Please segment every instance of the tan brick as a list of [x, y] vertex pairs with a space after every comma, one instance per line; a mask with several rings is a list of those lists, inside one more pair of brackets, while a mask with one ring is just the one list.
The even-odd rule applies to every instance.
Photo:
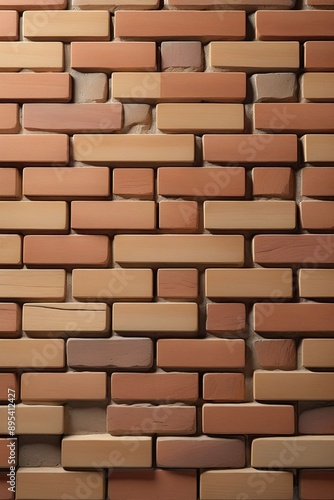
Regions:
[[0, 204], [0, 225], [2, 230], [41, 231], [62, 231], [66, 230], [68, 226], [67, 215], [67, 206], [66, 202], [58, 201], [54, 202], [22, 201], [2, 201]]
[[244, 258], [244, 243], [243, 236], [187, 235], [116, 235], [114, 239], [114, 255], [115, 261], [121, 264], [135, 263], [140, 264], [150, 263], [154, 264], [171, 263], [194, 264], [198, 265], [202, 263], [211, 264], [219, 264], [242, 265]]
[[250, 77], [253, 93], [254, 93], [253, 98], [254, 102], [295, 102], [299, 100], [297, 96], [299, 88], [296, 74], [292, 73], [258, 73]]
[[334, 368], [334, 339], [304, 339], [301, 346], [302, 358], [302, 365], [308, 368]]
[[128, 434], [133, 435], [149, 435], [153, 434], [164, 435], [184, 435], [195, 434], [196, 430], [196, 406], [166, 405], [160, 405], [156, 406], [150, 405], [116, 405], [114, 404], [107, 407], [107, 430], [113, 435], [124, 435]]
[[67, 73], [23, 73], [2, 73], [0, 81], [0, 99], [3, 101], [17, 102], [18, 101], [34, 101], [41, 102], [45, 101], [60, 102], [68, 102], [71, 98], [71, 76]]
[[250, 11], [265, 7], [267, 8], [280, 9], [292, 8], [294, 5], [294, 0], [225, 0], [167, 0], [168, 5], [173, 6], [177, 8], [206, 8], [217, 5], [226, 9], [240, 9]]
[[[103, 500], [104, 496], [104, 476], [103, 472], [66, 471], [60, 467], [35, 467], [31, 468], [25, 467], [21, 467], [17, 473], [17, 491], [16, 496], [17, 500], [55, 500], [62, 497], [71, 496], [77, 496], [80, 487], [88, 489], [88, 493], [85, 493], [87, 500]], [[95, 485], [89, 487], [87, 484]]]
[[214, 298], [244, 297], [247, 298], [269, 298], [274, 296], [278, 292], [282, 298], [291, 298], [293, 294], [292, 271], [289, 269], [216, 269], [212, 268], [205, 271], [205, 293], [207, 297]]
[[23, 36], [32, 40], [52, 40], [54, 39], [67, 41], [78, 40], [108, 40], [110, 36], [110, 14], [106, 11], [87, 12], [81, 11], [51, 11], [43, 10], [43, 16], [44, 22], [40, 22], [40, 12], [26, 11], [23, 15]]
[[[16, 397], [12, 398], [16, 400], [19, 399], [19, 385], [18, 378], [16, 373], [7, 373], [1, 372], [0, 375], [0, 401], [8, 403], [8, 389], [11, 389], [11, 394], [15, 393]], [[8, 430], [9, 429], [6, 429], [6, 434]]]
[[299, 293], [300, 297], [307, 298], [312, 298], [316, 297], [323, 298], [330, 298], [334, 297], [334, 269], [300, 269], [299, 272]]
[[[49, 7], [53, 9], [62, 9], [66, 8], [67, 4], [67, 0], [15, 0], [15, 9], [20, 12], [27, 10], [40, 10], [44, 7]], [[0, 5], [1, 9], [13, 9], [13, 0], [0, 0]]]
[[64, 67], [64, 51], [63, 44], [59, 42], [49, 42], [51, 43], [39, 42], [32, 43], [26, 42], [0, 42], [0, 67], [1, 71], [18, 71], [24, 69], [28, 69], [36, 71], [63, 71]]
[[317, 373], [302, 371], [299, 372], [295, 371], [288, 372], [278, 371], [269, 372], [258, 370], [254, 372], [254, 398], [257, 400], [270, 401], [275, 401], [279, 400], [283, 401], [308, 400], [320, 401], [333, 399], [334, 389], [334, 373]]
[[196, 333], [198, 328], [198, 306], [194, 303], [165, 303], [124, 303], [115, 303], [113, 306], [113, 330], [120, 332], [171, 332]]
[[280, 369], [281, 370], [293, 370], [296, 368], [297, 360], [296, 342], [292, 339], [276, 339], [274, 340], [258, 340], [254, 342], [255, 357], [260, 368], [270, 370]]
[[332, 494], [333, 489], [334, 485], [334, 475], [333, 471], [327, 470], [301, 470], [299, 477], [299, 490], [300, 500], [328, 500]]
[[334, 41], [307, 41], [304, 45], [304, 65], [306, 70], [311, 71], [327, 71], [334, 69], [333, 55], [334, 57]]
[[49, 134], [21, 135], [0, 135], [0, 151], [1, 149], [0, 163], [40, 164], [67, 165], [69, 158], [69, 140], [67, 135], [61, 134]]
[[254, 128], [262, 130], [271, 131], [297, 132], [301, 133], [309, 131], [312, 132], [334, 132], [334, 104], [326, 104], [304, 103], [300, 104], [288, 103], [280, 104], [282, 103], [261, 103], [259, 104], [254, 104]]
[[90, 467], [94, 468], [109, 467], [152, 467], [152, 438], [141, 436], [132, 437], [122, 436], [123, 437], [112, 436], [108, 434], [94, 434], [85, 436], [81, 435], [65, 437], [62, 441], [62, 465], [65, 467]]
[[206, 329], [209, 333], [218, 334], [229, 332], [233, 334], [239, 333], [246, 328], [246, 309], [244, 304], [234, 303], [227, 303], [221, 304], [207, 303], [207, 312]]
[[113, 171], [113, 194], [119, 196], [126, 198], [134, 197], [135, 198], [152, 200], [154, 196], [155, 186], [153, 169], [147, 169], [143, 168], [139, 169], [127, 168], [115, 168]]
[[[23, 402], [59, 402], [87, 400], [88, 401], [103, 401], [106, 397], [106, 373], [83, 372], [79, 373], [67, 372], [69, 373], [24, 373], [21, 378], [21, 398]], [[49, 340], [47, 342], [55, 342], [55, 340]]]
[[203, 399], [207, 401], [243, 401], [245, 398], [245, 379], [244, 374], [238, 373], [205, 373], [203, 377]]
[[0, 358], [0, 365], [2, 369], [7, 368], [38, 368], [42, 365], [43, 368], [63, 368], [65, 365], [65, 344], [63, 340], [49, 339], [39, 339], [37, 340], [21, 338], [21, 339], [0, 340], [1, 351]]
[[177, 268], [175, 269], [159, 269], [157, 275], [157, 293], [158, 297], [169, 299], [196, 299], [198, 295], [198, 273], [197, 269], [183, 269]]
[[307, 73], [302, 76], [301, 81], [301, 89], [303, 98], [311, 101], [334, 101], [334, 92], [333, 88], [334, 82], [334, 73]]
[[[20, 130], [19, 112], [19, 108], [17, 104], [0, 104], [0, 133], [16, 133]], [[1, 51], [1, 46], [0, 49]]]
[[306, 167], [301, 170], [301, 194], [304, 196], [325, 197], [329, 197], [334, 196], [334, 171], [329, 167]]
[[65, 295], [65, 280], [66, 278], [64, 270], [28, 270], [24, 269], [14, 270], [0, 270], [0, 298], [23, 299], [33, 299], [63, 300]]
[[17, 304], [13, 303], [0, 303], [0, 338], [13, 338], [18, 337], [19, 332], [21, 329], [21, 310]]
[[0, 265], [9, 265], [16, 266], [21, 264], [22, 260], [22, 243], [20, 235], [0, 235]]
[[159, 228], [164, 230], [191, 231], [195, 231], [198, 229], [199, 209], [197, 201], [176, 201], [164, 200], [159, 202]]
[[[18, 31], [19, 27], [18, 23], [19, 19], [18, 13], [14, 10], [5, 12], [5, 11], [0, 12], [0, 40], [18, 40]], [[12, 6], [15, 7], [15, 5]], [[1, 8], [1, 3], [0, 6]]]
[[[64, 433], [64, 406], [31, 405], [19, 404], [15, 408], [15, 434], [20, 435], [60, 435]], [[7, 407], [0, 407], [0, 412], [1, 420], [0, 429], [2, 434], [6, 434], [8, 430], [7, 419]]]
[[334, 201], [307, 201], [301, 201], [299, 207], [301, 223], [303, 229], [312, 230], [331, 230], [334, 226]]
[[272, 467], [272, 463], [282, 463], [287, 450], [293, 449], [294, 453], [290, 459], [290, 463], [294, 468], [313, 467], [333, 467], [334, 461], [334, 436], [308, 436], [306, 437], [298, 436], [282, 438], [278, 437], [260, 438], [253, 440], [252, 445], [251, 465], [255, 467]]
[[12, 168], [0, 168], [0, 199], [16, 199], [20, 197], [21, 193], [21, 177], [18, 169]]
[[126, 9], [126, 8], [139, 10], [140, 9], [153, 9], [158, 7], [158, 0], [72, 0], [73, 7], [78, 7], [82, 9], [86, 9], [90, 10], [97, 9], [107, 9], [113, 11], [117, 8], [122, 7], [120, 8]]

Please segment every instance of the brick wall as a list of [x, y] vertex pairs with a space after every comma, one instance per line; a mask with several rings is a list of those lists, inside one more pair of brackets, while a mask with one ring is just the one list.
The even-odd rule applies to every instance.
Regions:
[[133, 0], [0, 0], [0, 500], [334, 500], [334, 0]]

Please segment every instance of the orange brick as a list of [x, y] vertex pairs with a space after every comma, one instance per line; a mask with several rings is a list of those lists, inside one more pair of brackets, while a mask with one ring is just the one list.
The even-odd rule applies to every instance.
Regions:
[[221, 304], [207, 303], [207, 312], [206, 329], [209, 333], [218, 334], [229, 332], [229, 333], [236, 334], [244, 330], [246, 325], [246, 309], [244, 304], [234, 303], [227, 303]]
[[334, 487], [334, 471], [330, 470], [301, 470], [299, 477], [299, 494], [300, 500], [329, 500], [332, 495]]
[[71, 43], [71, 67], [77, 70], [88, 72], [92, 71], [97, 72], [132, 71], [156, 71], [156, 44], [152, 42], [90, 42], [84, 43], [78, 42]]
[[107, 230], [124, 229], [128, 230], [135, 229], [144, 229], [149, 230], [155, 228], [155, 202], [151, 201], [129, 201], [91, 201], [93, 202], [77, 201], [71, 203], [71, 228], [78, 230]]
[[8, 438], [0, 438], [0, 469], [7, 468], [11, 465], [15, 466], [17, 463], [17, 456], [18, 450], [16, 449], [17, 445], [17, 441], [13, 441], [12, 439]]
[[[20, 12], [27, 10], [40, 10], [46, 7], [54, 9], [62, 9], [66, 8], [67, 4], [67, 0], [15, 0], [15, 9]], [[0, 0], [0, 9], [13, 9], [13, 0]]]
[[67, 135], [57, 134], [50, 134], [46, 135], [38, 134], [33, 135], [0, 135], [0, 162], [12, 163], [39, 164], [66, 165], [69, 159], [69, 144]]
[[301, 170], [301, 194], [304, 196], [323, 197], [327, 197], [334, 196], [334, 170], [330, 167], [306, 167]]
[[245, 378], [243, 374], [239, 373], [206, 373], [203, 377], [203, 399], [207, 401], [243, 401], [245, 397]]
[[21, 191], [21, 178], [18, 170], [14, 168], [0, 168], [0, 199], [16, 199], [20, 197]]
[[292, 8], [294, 5], [294, 0], [168, 0], [168, 5], [173, 6], [177, 8], [206, 8], [217, 5], [224, 8], [229, 9], [241, 9], [249, 11], [253, 11], [260, 7], [261, 8], [265, 7], [278, 9], [279, 8]]
[[301, 223], [303, 229], [312, 230], [329, 230], [333, 229], [334, 225], [334, 201], [301, 201], [299, 206], [300, 212]]
[[296, 368], [297, 360], [297, 353], [295, 341], [292, 339], [276, 339], [274, 340], [258, 340], [254, 342], [254, 348], [256, 361], [262, 369], [273, 370], [277, 369], [284, 370], [293, 370]]
[[245, 366], [245, 344], [244, 340], [207, 339], [198, 339], [194, 340], [190, 339], [160, 339], [157, 343], [157, 366], [164, 369], [179, 369], [206, 370], [232, 368], [241, 368]]
[[316, 10], [296, 11], [277, 11], [273, 12], [267, 11], [258, 11], [255, 16], [256, 32], [256, 37], [261, 40], [307, 40], [312, 39], [319, 40], [334, 37], [334, 11], [314, 11]]
[[16, 396], [17, 397], [13, 399], [19, 399], [19, 384], [17, 374], [13, 373], [7, 373], [1, 372], [0, 375], [0, 401], [2, 402], [4, 401], [8, 402], [8, 389], [10, 389], [15, 392]]
[[154, 173], [153, 169], [141, 168], [142, 169], [120, 168], [115, 168], [113, 171], [113, 194], [127, 198], [135, 197], [135, 198], [152, 200], [154, 195]]
[[0, 303], [0, 338], [13, 338], [17, 337], [20, 330], [21, 324], [21, 311], [18, 305], [14, 303]]
[[203, 423], [203, 432], [207, 434], [273, 434], [277, 435], [282, 434], [293, 434], [295, 426], [295, 415], [293, 406], [284, 405], [263, 405], [255, 403], [248, 403], [242, 404], [204, 404], [202, 417]]
[[[20, 235], [0, 235], [0, 265], [10, 265], [14, 267], [20, 265], [22, 261], [22, 243]], [[0, 212], [1, 210], [1, 204], [0, 206]]]
[[198, 219], [199, 215], [198, 208], [198, 203], [194, 201], [159, 201], [159, 229], [172, 230], [195, 231], [198, 227]]
[[203, 135], [203, 154], [204, 160], [214, 163], [268, 163], [294, 163], [298, 160], [297, 140], [297, 136], [285, 134], [281, 136], [268, 134], [257, 134], [231, 135], [227, 134], [223, 135], [213, 135]]
[[[5, 11], [0, 12], [0, 40], [18, 40], [18, 23], [19, 17], [17, 12], [14, 10], [10, 11], [5, 12]], [[1, 2], [0, 7], [1, 9]], [[12, 6], [15, 7], [15, 5]]]
[[195, 402], [198, 398], [198, 373], [153, 373], [145, 374], [137, 373], [133, 374], [129, 373], [113, 373], [111, 379], [111, 393], [112, 399], [116, 402], [136, 401], [141, 402], [157, 401], [172, 402]]
[[23, 169], [23, 194], [30, 198], [66, 198], [73, 199], [87, 197], [94, 197], [98, 198], [110, 196], [110, 181], [109, 168], [105, 167], [86, 167], [80, 168], [73, 167], [51, 168], [35, 167], [30, 168], [28, 167]]
[[334, 70], [334, 41], [309, 41], [304, 44], [304, 65], [306, 70], [311, 71], [327, 71]]
[[332, 0], [306, 0], [307, 5], [317, 7], [327, 7], [329, 8], [334, 7], [334, 1]]
[[0, 80], [0, 99], [3, 101], [37, 101], [68, 102], [71, 97], [71, 76], [67, 73], [26, 73], [2, 73]]
[[194, 167], [167, 167], [158, 169], [158, 194], [165, 196], [179, 196], [204, 197], [208, 198], [215, 197], [242, 197], [245, 193], [245, 169], [241, 167], [230, 167], [208, 167], [204, 168]]
[[97, 9], [107, 9], [113, 11], [119, 8], [130, 8], [138, 10], [141, 9], [154, 9], [158, 7], [159, 0], [72, 0], [73, 7], [78, 7], [82, 9], [86, 9], [90, 10]]
[[279, 167], [264, 168], [260, 167], [252, 169], [253, 193], [254, 196], [275, 197], [286, 199], [292, 199], [294, 196], [294, 174], [291, 168]]
[[[62, 201], [45, 201], [41, 202], [37, 201], [0, 201], [0, 225], [2, 230], [7, 229], [13, 231], [19, 230], [20, 231], [63, 231], [67, 229], [68, 225], [68, 210], [67, 203]], [[24, 136], [27, 137], [37, 137], [35, 136]]]
[[159, 269], [157, 276], [157, 293], [158, 297], [169, 299], [196, 299], [198, 295], [198, 273], [197, 269]]
[[20, 130], [19, 113], [19, 108], [17, 104], [0, 104], [0, 133], [16, 133]]
[[23, 126], [28, 130], [44, 130], [52, 132], [61, 132], [73, 134], [79, 132], [110, 132], [121, 129], [122, 125], [122, 105], [118, 103], [112, 103], [110, 104], [25, 104], [23, 107]]
[[60, 236], [52, 235], [45, 236], [33, 235], [29, 235], [24, 238], [24, 247], [23, 260], [26, 265], [53, 266], [100, 266], [104, 267], [108, 265], [110, 255], [109, 246], [109, 237], [101, 235], [85, 236], [87, 235], [64, 235]]
[[123, 38], [151, 39], [150, 38], [167, 40], [176, 39], [207, 40], [224, 39], [241, 40], [246, 37], [245, 24], [245, 12], [224, 12], [220, 16], [218, 11], [214, 12], [178, 11], [165, 11], [135, 12], [117, 11], [115, 15], [115, 36]]

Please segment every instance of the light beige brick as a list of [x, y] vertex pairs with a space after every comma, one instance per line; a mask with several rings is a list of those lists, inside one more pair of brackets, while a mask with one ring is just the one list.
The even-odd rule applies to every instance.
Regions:
[[[15, 433], [18, 435], [60, 435], [64, 433], [64, 406], [38, 405], [33, 405], [17, 404], [15, 410]], [[0, 434], [7, 434], [8, 430], [7, 419], [7, 407], [1, 405], [0, 410]]]
[[64, 270], [28, 270], [24, 269], [14, 270], [0, 270], [0, 298], [23, 299], [41, 299], [58, 300], [60, 301], [64, 299], [66, 288], [66, 274]]
[[0, 71], [18, 71], [24, 69], [29, 69], [35, 71], [63, 71], [64, 67], [64, 58], [63, 54], [64, 50], [62, 42], [49, 42], [51, 43], [39, 42], [32, 43], [26, 42], [0, 42]]
[[334, 368], [334, 339], [303, 339], [301, 346], [302, 360], [302, 366], [309, 368]]
[[0, 265], [11, 265], [13, 266], [21, 264], [22, 260], [22, 241], [20, 235], [0, 235]]
[[45, 201], [41, 202], [23, 201], [4, 201], [0, 203], [0, 226], [2, 229], [30, 231], [32, 230], [41, 231], [62, 231], [68, 228], [67, 213], [67, 203], [62, 201], [57, 202]]
[[22, 338], [18, 339], [4, 339], [0, 340], [0, 367], [2, 368], [49, 368], [63, 368], [65, 365], [65, 345], [64, 340], [58, 339], [31, 339]]
[[307, 134], [303, 136], [302, 140], [304, 155], [304, 161], [312, 163], [313, 162], [334, 162], [334, 134]]
[[322, 73], [312, 72], [310, 73], [306, 73], [302, 76], [301, 81], [301, 85], [302, 97], [310, 101], [334, 101], [334, 73]]

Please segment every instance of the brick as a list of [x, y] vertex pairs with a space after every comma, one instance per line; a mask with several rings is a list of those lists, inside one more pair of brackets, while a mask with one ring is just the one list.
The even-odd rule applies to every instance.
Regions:
[[71, 76], [67, 73], [23, 73], [0, 73], [0, 100], [3, 101], [19, 102], [24, 101], [37, 101], [68, 102], [71, 97]]
[[61, 266], [107, 266], [110, 258], [109, 245], [109, 237], [100, 235], [95, 236], [65, 235], [58, 236], [54, 235], [41, 236], [37, 235], [29, 235], [24, 238], [24, 243], [23, 260], [26, 265]]
[[329, 197], [334, 196], [334, 171], [329, 167], [306, 167], [301, 170], [301, 192], [302, 196], [325, 197]]
[[130, 8], [138, 10], [141, 9], [153, 9], [158, 7], [158, 0], [96, 0], [72, 0], [73, 7], [78, 7], [82, 9], [87, 9], [91, 10], [96, 9], [107, 9], [113, 12], [117, 7], [126, 8]]
[[141, 402], [160, 401], [164, 401], [165, 404], [173, 402], [195, 402], [198, 398], [198, 373], [178, 373], [151, 373], [147, 374], [139, 373], [134, 374], [128, 373], [113, 373], [111, 379], [111, 389], [112, 401], [117, 402], [136, 401]]
[[302, 360], [302, 366], [309, 368], [330, 368], [334, 367], [334, 339], [304, 339], [301, 346]]
[[[64, 406], [34, 405], [17, 404], [15, 408], [15, 433], [19, 435], [60, 435], [64, 433]], [[0, 425], [1, 433], [6, 434], [8, 430], [7, 427], [7, 407], [0, 407], [0, 412], [2, 424]]]
[[20, 197], [21, 191], [21, 178], [18, 170], [14, 168], [0, 168], [0, 199], [16, 199]]
[[5, 265], [9, 265], [16, 266], [21, 264], [22, 260], [22, 246], [21, 237], [18, 235], [0, 235], [0, 264], [1, 266]]
[[258, 340], [254, 342], [254, 348], [256, 360], [260, 368], [268, 370], [292, 370], [296, 369], [297, 361], [297, 353], [295, 341], [292, 339], [276, 339], [274, 340]]
[[195, 231], [198, 229], [199, 209], [197, 201], [165, 201], [159, 201], [159, 229], [170, 230]]
[[334, 6], [333, 0], [306, 0], [307, 5], [317, 7], [325, 7], [330, 8]]
[[294, 412], [294, 407], [286, 405], [264, 405], [256, 403], [240, 403], [238, 404], [204, 404], [202, 411], [202, 417], [203, 433], [209, 434], [293, 434], [295, 417]]
[[304, 45], [304, 66], [306, 70], [311, 71], [326, 71], [334, 69], [334, 41], [307, 41]]
[[61, 402], [87, 400], [88, 401], [103, 401], [106, 397], [106, 373], [100, 373], [84, 372], [78, 373], [67, 372], [69, 373], [24, 373], [21, 378], [21, 398], [23, 402]]
[[24, 104], [23, 109], [23, 126], [28, 130], [44, 130], [52, 132], [60, 132], [72, 134], [76, 132], [110, 132], [121, 129], [122, 123], [122, 105], [117, 103], [107, 104]]
[[282, 104], [278, 103], [273, 104], [269, 103], [254, 104], [254, 126], [258, 129], [268, 131], [273, 131], [296, 132], [303, 133], [308, 131], [313, 132], [330, 132], [334, 131], [334, 104], [329, 104], [301, 103], [303, 104], [286, 103]]
[[122, 471], [120, 470], [113, 471], [109, 478], [109, 496], [110, 500], [127, 500], [132, 497], [136, 497], [137, 500], [147, 500], [150, 498], [159, 498], [159, 500], [169, 500], [172, 491], [173, 500], [196, 500], [197, 496], [197, 482], [196, 471], [192, 470], [179, 470], [179, 471], [155, 469], [141, 471], [133, 470]]
[[194, 162], [194, 136], [189, 134], [173, 136], [163, 135], [142, 135], [138, 134], [120, 135], [89, 135], [84, 134], [80, 135], [74, 135], [73, 152], [73, 157], [75, 161], [91, 162], [123, 163], [149, 163], [147, 164], [163, 163], [172, 164], [170, 163], [191, 164]]
[[19, 113], [19, 109], [17, 104], [0, 104], [0, 133], [16, 133], [20, 130]]
[[160, 405], [156, 406], [150, 405], [111, 405], [107, 407], [107, 430], [113, 435], [142, 435], [150, 435], [154, 434], [163, 435], [187, 435], [196, 433], [196, 406]]
[[105, 167], [67, 167], [62, 167], [61, 169], [45, 167], [26, 167], [23, 171], [23, 193], [26, 197], [33, 198], [41, 198], [45, 197], [56, 198], [66, 198], [73, 199], [87, 197], [106, 197], [110, 195], [110, 183], [109, 168]]
[[135, 201], [131, 200], [127, 201], [114, 200], [112, 201], [74, 201], [71, 205], [71, 227], [76, 230], [113, 230], [118, 229], [131, 230], [135, 229], [150, 230], [155, 228], [156, 222], [156, 211], [155, 202], [151, 201]]
[[292, 8], [294, 5], [294, 0], [226, 0], [167, 0], [169, 6], [173, 6], [179, 8], [205, 8], [218, 5], [227, 9], [241, 9], [249, 11], [253, 11], [260, 7], [263, 8], [263, 7], [276, 9], [280, 8]]
[[164, 104], [158, 104], [156, 108], [157, 112], [157, 127], [164, 132], [188, 132], [197, 133], [227, 131], [243, 131], [244, 127], [244, 108], [242, 104], [206, 104], [202, 103], [190, 104], [174, 104], [166, 103]]
[[12, 11], [4, 11], [0, 12], [0, 40], [18, 40], [18, 23], [19, 17], [17, 12], [14, 10]]
[[245, 12], [223, 12], [223, 15], [219, 15], [219, 11], [215, 12], [181, 11], [160, 11], [138, 12], [117, 11], [115, 14], [115, 37], [124, 38], [169, 40], [178, 39], [203, 40], [228, 39], [241, 40], [246, 37], [245, 16]]
[[296, 224], [296, 205], [294, 201], [206, 201], [204, 204], [204, 227], [207, 229], [236, 229], [240, 230], [255, 229], [259, 230], [268, 229], [283, 229], [290, 230], [295, 228]]
[[63, 71], [64, 67], [64, 51], [63, 44], [59, 42], [52, 42], [45, 44], [45, 42], [37, 42], [33, 44], [26, 42], [1, 42], [0, 45], [1, 54], [0, 59], [0, 67], [1, 71], [18, 71], [24, 69], [28, 69], [36, 71]]
[[302, 98], [307, 99], [311, 101], [333, 101], [334, 99], [333, 82], [334, 84], [334, 73], [305, 73], [301, 79], [301, 88]]
[[105, 269], [107, 270], [74, 269], [72, 277], [73, 297], [79, 300], [93, 298], [97, 298], [102, 301], [112, 299], [153, 299], [153, 274], [151, 269]]
[[0, 438], [0, 468], [7, 468], [11, 465], [15, 466], [17, 463], [17, 446], [16, 441], [11, 440], [13, 439]]
[[293, 73], [267, 73], [265, 74], [256, 74], [251, 77], [250, 81], [251, 81], [254, 97], [254, 102], [294, 102], [298, 101], [297, 92], [299, 88], [296, 75]]
[[235, 334], [240, 332], [245, 329], [246, 323], [246, 310], [244, 304], [234, 303], [229, 303], [219, 304], [207, 303], [207, 312], [206, 329], [209, 333], [218, 334], [229, 332]]
[[54, 40], [54, 39], [66, 41], [79, 40], [108, 40], [110, 36], [110, 14], [106, 11], [85, 12], [83, 11], [51, 11], [43, 10], [43, 24], [40, 20], [40, 12], [26, 11], [23, 15], [23, 36], [32, 40]]
[[143, 168], [139, 169], [123, 168], [115, 168], [113, 171], [113, 194], [119, 196], [126, 198], [134, 197], [135, 198], [152, 200], [154, 196], [154, 173], [153, 169]]
[[55, 300], [62, 301], [65, 296], [65, 280], [66, 278], [64, 270], [33, 270], [21, 269], [15, 270], [12, 269], [8, 270], [0, 270], [0, 298], [11, 299], [24, 299], [25, 301], [30, 299]]
[[290, 70], [299, 68], [299, 46], [298, 42], [213, 42], [209, 44], [209, 65], [215, 67], [220, 67], [226, 69], [249, 71], [259, 71]]
[[[67, 206], [66, 202], [58, 201], [54, 202], [48, 201], [43, 202], [33, 201], [2, 201], [0, 204], [0, 225], [2, 230], [39, 231], [62, 231], [66, 230], [68, 226], [67, 215]], [[22, 137], [37, 137], [35, 136], [19, 136]]]
[[171, 332], [196, 333], [198, 328], [198, 306], [194, 303], [165, 303], [124, 303], [115, 303], [113, 306], [113, 330], [120, 332]]
[[244, 340], [207, 339], [186, 340], [182, 339], [160, 339], [157, 343], [157, 366], [163, 369], [178, 369], [207, 370], [227, 368], [243, 368], [245, 365], [245, 344]]
[[334, 270], [330, 269], [300, 269], [299, 272], [299, 279], [298, 283], [299, 289], [299, 293], [300, 297], [307, 298], [312, 298], [316, 297], [323, 298], [330, 298], [334, 297]]
[[[65, 345], [63, 340], [49, 339], [41, 339], [35, 340], [22, 338], [20, 339], [0, 340], [1, 351], [0, 360], [0, 365], [2, 369], [13, 368], [35, 368], [40, 367], [41, 360], [43, 361], [42, 366], [46, 368], [63, 368], [65, 365]], [[48, 351], [50, 349], [53, 351], [50, 357]]]
[[334, 385], [334, 373], [317, 373], [297, 371], [288, 372], [278, 371], [268, 372], [259, 370], [254, 372], [254, 398], [257, 400], [269, 401], [271, 400], [292, 401], [296, 400], [301, 401], [305, 400], [318, 401], [329, 400], [333, 399]]
[[157, 293], [158, 297], [168, 299], [196, 299], [198, 295], [198, 273], [197, 269], [181, 269], [177, 268], [175, 269], [159, 269], [157, 275]]
[[31, 303], [23, 305], [23, 329], [30, 334], [41, 335], [42, 332], [68, 332], [69, 336], [73, 335], [76, 336], [85, 333], [93, 333], [97, 336], [108, 332], [109, 328], [109, 309], [105, 304], [97, 303], [86, 303], [82, 304], [74, 303], [64, 303], [60, 304], [48, 303]]
[[253, 256], [254, 262], [261, 264], [306, 264], [310, 263], [329, 264], [334, 262], [333, 252], [331, 248], [333, 244], [334, 240], [331, 235], [319, 234], [315, 235], [305, 234], [300, 234], [296, 235], [257, 235], [253, 240]]
[[329, 230], [333, 228], [334, 224], [334, 202], [330, 201], [301, 201], [299, 206], [300, 212], [301, 224], [303, 229], [314, 230]]
[[65, 467], [111, 467], [151, 467], [152, 463], [152, 441], [150, 437], [139, 436], [133, 437], [124, 437], [112, 436], [108, 434], [95, 434], [91, 435], [87, 435], [69, 436], [62, 439], [62, 465]]
[[[27, 467], [21, 467], [17, 473], [17, 491], [16, 496], [17, 500], [54, 500], [58, 498], [69, 496], [78, 495], [78, 488], [86, 486], [88, 493], [85, 493], [87, 500], [102, 500], [104, 497], [104, 476], [103, 472], [66, 471], [60, 467], [35, 467], [31, 468]], [[95, 485], [87, 488], [86, 484]]]
[[265, 332], [269, 333], [278, 332], [295, 332], [314, 333], [316, 332], [329, 333], [333, 331], [334, 304], [326, 303], [271, 303], [270, 312], [268, 316], [268, 309], [265, 304], [258, 303], [254, 305], [254, 329], [258, 332]]
[[280, 164], [285, 163], [295, 163], [298, 157], [297, 146], [297, 136], [293, 135], [256, 134], [232, 135], [228, 134], [222, 135], [212, 135], [203, 135], [203, 156], [204, 160], [214, 163], [253, 163], [257, 164], [268, 163]]
[[132, 235], [116, 235], [114, 239], [114, 257], [116, 262], [120, 264], [127, 264], [132, 263], [143, 264], [148, 263], [153, 264], [170, 264], [174, 263], [191, 265], [192, 264], [198, 265], [202, 263], [211, 264], [217, 264], [242, 265], [244, 256], [244, 241], [242, 236], [194, 235], [142, 235], [138, 236]]
[[334, 472], [329, 470], [301, 470], [299, 477], [299, 494], [301, 500], [328, 500], [331, 498], [334, 486]]
[[71, 44], [71, 67], [80, 71], [91, 72], [89, 71], [110, 73], [116, 71], [156, 71], [156, 46], [155, 42], [82, 42], [75, 42]]
[[279, 167], [264, 168], [262, 167], [257, 167], [252, 170], [253, 192], [253, 196], [272, 197], [287, 199], [292, 199], [294, 196], [294, 189], [295, 185], [294, 178], [294, 174], [291, 168]]
[[292, 271], [289, 269], [216, 269], [212, 268], [205, 271], [205, 296], [212, 298], [227, 298], [231, 297], [256, 298], [269, 298], [274, 296], [278, 292], [282, 298], [291, 298], [293, 294]]
[[0, 303], [0, 338], [13, 338], [17, 337], [21, 328], [21, 311], [18, 305], [14, 303]]
[[157, 437], [157, 467], [164, 467], [193, 468], [209, 468], [232, 467], [243, 467], [245, 463], [245, 443], [240, 439], [235, 439], [213, 438], [204, 436], [198, 437]]
[[334, 406], [328, 407], [322, 407], [304, 411], [299, 415], [299, 434], [334, 434]]
[[140, 371], [147, 370], [153, 366], [153, 349], [152, 340], [145, 338], [136, 338], [128, 339], [112, 338], [110, 339], [69, 339], [67, 343], [67, 360], [68, 366], [76, 370], [103, 369], [107, 370], [120, 369]]
[[316, 11], [312, 10], [302, 11], [278, 11], [272, 12], [263, 10], [256, 12], [255, 16], [256, 34], [256, 38], [262, 40], [319, 40], [329, 38], [334, 36], [334, 11]]
[[8, 490], [8, 482], [7, 484], [8, 479], [7, 474], [8, 472], [6, 471], [4, 472], [0, 472], [0, 493], [3, 499], [6, 500], [13, 500], [15, 495], [15, 494]]
[[165, 196], [179, 196], [204, 197], [208, 198], [215, 197], [241, 197], [245, 195], [245, 169], [241, 167], [230, 167], [208, 167], [204, 168], [192, 167], [169, 167], [159, 168], [157, 181], [158, 185], [158, 194]]
[[294, 450], [298, 449], [298, 454], [294, 453], [291, 462], [294, 468], [313, 467], [333, 467], [334, 459], [334, 437], [330, 436], [321, 437], [311, 436], [304, 437], [298, 436], [296, 437], [288, 437], [282, 438], [278, 437], [262, 438], [255, 439], [252, 443], [252, 451], [251, 464], [255, 467], [272, 467], [272, 463], [282, 459], [282, 451], [293, 448]]
[[201, 42], [197, 41], [182, 42], [174, 41], [161, 42], [161, 68], [163, 71], [183, 68], [189, 68], [193, 71], [199, 70], [199, 71], [203, 69], [203, 55]]
[[[48, 7], [54, 9], [62, 9], [66, 8], [67, 4], [67, 0], [15, 0], [15, 9], [20, 12], [27, 10], [40, 10], [44, 7]], [[0, 0], [0, 9], [13, 9], [13, 4], [12, 0]]]
[[203, 377], [203, 399], [207, 401], [243, 401], [245, 398], [245, 378], [243, 374], [239, 373], [205, 373]]
[[[16, 396], [16, 401], [19, 397], [19, 383], [18, 378], [16, 373], [7, 373], [1, 372], [0, 375], [0, 401], [8, 403], [8, 389], [10, 389], [15, 392]], [[8, 429], [6, 429], [7, 433]]]
[[[249, 468], [245, 468], [238, 470], [229, 470], [207, 471], [201, 474], [200, 479], [200, 492], [202, 500], [229, 500], [238, 496], [241, 492], [254, 500], [291, 500], [293, 497], [293, 472], [270, 471], [270, 481], [268, 481], [268, 472]], [[261, 484], [263, 489], [258, 487], [254, 488], [255, 483], [257, 485]]]
[[150, 102], [154, 101], [165, 102], [181, 101], [186, 102], [242, 102], [246, 96], [246, 74], [241, 72], [237, 73], [217, 73], [183, 72], [175, 72], [153, 73], [146, 72], [144, 73], [114, 73], [112, 79], [112, 97], [122, 101]]
[[52, 134], [18, 135], [0, 135], [0, 146], [1, 152], [0, 159], [0, 163], [39, 164], [66, 165], [69, 159], [69, 144], [67, 135], [59, 134]]

